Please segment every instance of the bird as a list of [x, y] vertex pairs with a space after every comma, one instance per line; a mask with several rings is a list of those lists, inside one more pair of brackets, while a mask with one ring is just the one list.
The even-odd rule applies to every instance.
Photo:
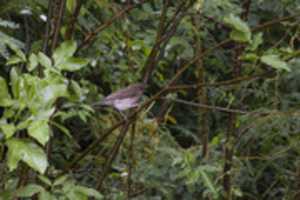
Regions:
[[120, 112], [136, 107], [139, 105], [139, 101], [143, 94], [146, 86], [144, 83], [136, 83], [128, 86], [122, 89], [118, 90], [107, 96], [102, 100], [101, 101], [94, 104], [92, 105], [95, 106], [110, 106], [114, 108]]

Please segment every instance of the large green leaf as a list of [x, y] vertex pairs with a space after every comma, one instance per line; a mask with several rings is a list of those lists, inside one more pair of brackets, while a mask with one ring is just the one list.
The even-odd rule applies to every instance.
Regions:
[[13, 138], [6, 142], [6, 144], [8, 148], [8, 159], [7, 163], [10, 171], [14, 170], [17, 168], [19, 161], [23, 161], [24, 162], [32, 168], [42, 174], [44, 173], [48, 165], [47, 158], [46, 154], [43, 151], [39, 146], [34, 143], [33, 143], [28, 140], [24, 140]]
[[272, 55], [265, 55], [261, 57], [261, 61], [266, 64], [276, 69], [283, 70], [290, 72], [290, 68], [289, 68], [287, 63], [285, 61], [281, 60], [279, 56], [274, 54], [270, 54]]
[[6, 82], [4, 78], [0, 77], [0, 106], [6, 107], [11, 105], [12, 103], [11, 97], [8, 91], [7, 83]]
[[16, 128], [14, 124], [8, 123], [10, 124], [4, 124], [0, 125], [1, 129], [2, 130], [4, 134], [6, 139], [7, 139], [11, 138], [14, 134], [16, 130]]
[[29, 62], [27, 66], [28, 71], [33, 71], [38, 65], [39, 61], [39, 57], [34, 54], [31, 54], [29, 57]]
[[41, 91], [42, 98], [42, 102], [45, 104], [50, 104], [54, 103], [55, 100], [59, 97], [66, 96], [67, 94], [67, 86], [63, 84], [54, 84], [46, 87]]
[[41, 65], [47, 68], [51, 68], [52, 64], [51, 59], [43, 53], [41, 52], [39, 52], [38, 55], [38, 60]]
[[232, 39], [241, 42], [250, 42], [251, 40], [251, 33], [250, 29], [247, 24], [238, 17], [233, 15], [234, 14], [231, 14], [227, 17], [225, 17], [224, 22], [229, 25], [234, 29], [231, 33], [230, 35]]
[[34, 121], [29, 125], [28, 130], [28, 134], [35, 139], [41, 144], [44, 146], [49, 140], [50, 136], [50, 128], [46, 120], [36, 120], [38, 121]]
[[66, 71], [76, 71], [80, 69], [88, 64], [88, 60], [87, 59], [77, 58], [72, 57], [67, 59], [66, 58], [65, 62], [60, 63], [58, 66], [56, 66], [58, 69]]
[[19, 197], [31, 197], [36, 194], [42, 192], [44, 192], [44, 188], [39, 185], [33, 184], [29, 184], [24, 187], [20, 188], [16, 191], [16, 196]]
[[64, 62], [71, 57], [72, 57], [76, 50], [77, 46], [75, 42], [73, 41], [67, 41], [65, 42], [64, 42], [55, 50], [53, 54], [53, 58], [55, 63], [55, 66], [57, 66]]

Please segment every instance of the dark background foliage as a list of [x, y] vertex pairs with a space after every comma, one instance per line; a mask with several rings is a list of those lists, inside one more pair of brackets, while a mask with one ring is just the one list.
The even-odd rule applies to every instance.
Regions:
[[[102, 1], [92, 0], [0, 0], [0, 199], [167, 199], [299, 199], [300, 174], [299, 161], [299, 135], [300, 131], [299, 110], [300, 95], [299, 26], [299, 16], [300, 0], [139, 0]], [[112, 92], [138, 82], [145, 82], [147, 86], [139, 106], [124, 112], [126, 120], [112, 108], [96, 108], [91, 105]]]

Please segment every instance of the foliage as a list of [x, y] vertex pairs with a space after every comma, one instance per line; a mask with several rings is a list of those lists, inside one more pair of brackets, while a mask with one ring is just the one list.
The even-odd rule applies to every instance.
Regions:
[[[42, 0], [12, 0], [1, 3], [0, 12], [0, 199], [150, 199], [299, 199], [299, 132], [300, 128], [299, 113], [300, 90], [299, 27], [299, 0], [258, 0], [189, 0], [120, 1]], [[126, 121], [112, 108], [97, 108], [93, 105], [111, 92], [131, 84], [144, 81], [148, 84], [139, 107], [121, 114], [127, 116]]]

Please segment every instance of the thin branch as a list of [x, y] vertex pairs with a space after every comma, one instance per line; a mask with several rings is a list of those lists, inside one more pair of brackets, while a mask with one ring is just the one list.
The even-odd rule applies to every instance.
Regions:
[[61, 0], [60, 4], [59, 5], [59, 11], [57, 19], [55, 23], [54, 32], [54, 34], [52, 40], [51, 48], [51, 52], [53, 52], [53, 51], [56, 47], [58, 42], [58, 38], [61, 26], [61, 23], [64, 15], [65, 7], [66, 0]]
[[72, 16], [68, 24], [69, 24], [69, 25], [65, 34], [65, 36], [66, 40], [70, 40], [71, 39], [74, 32], [76, 22], [78, 17], [80, 13], [81, 8], [83, 4], [83, 0], [77, 0], [77, 3]]
[[200, 103], [196, 103], [180, 99], [160, 98], [162, 99], [166, 99], [174, 102], [183, 104], [191, 106], [196, 107], [204, 108], [219, 111], [229, 113], [245, 114], [249, 115], [252, 114], [257, 114], [257, 112], [252, 112], [235, 109], [232, 109], [223, 107], [208, 105]]
[[50, 36], [51, 21], [52, 15], [52, 9], [53, 5], [52, 7], [53, 0], [48, 0], [48, 8], [47, 19], [47, 23], [46, 25], [44, 38], [43, 45], [43, 53], [47, 55], [48, 55], [48, 47]]
[[129, 120], [128, 123], [127, 121], [120, 132], [120, 134], [117, 139], [117, 140], [114, 145], [110, 153], [110, 157], [107, 160], [104, 167], [103, 172], [101, 175], [101, 177], [99, 179], [96, 187], [98, 191], [100, 191], [102, 187], [103, 183], [105, 179], [108, 174], [111, 167], [111, 165], [117, 155], [118, 152], [121, 145], [122, 144], [127, 132], [130, 125], [130, 124]]
[[[203, 57], [208, 55], [213, 52], [217, 49], [226, 45], [233, 41], [230, 39], [225, 39], [211, 48], [200, 54], [194, 57], [191, 61], [187, 63], [183, 66], [182, 67], [169, 82], [168, 85], [172, 85], [187, 69], [199, 59], [203, 58]], [[294, 15], [273, 20], [257, 26], [251, 29], [252, 32], [260, 31], [261, 30], [274, 25], [278, 23], [292, 19], [298, 16], [300, 16], [300, 14], [295, 14], [297, 15]]]
[[114, 16], [109, 20], [107, 21], [103, 24], [99, 26], [92, 31], [88, 33], [87, 34], [84, 39], [84, 40], [79, 46], [77, 50], [77, 51], [88, 47], [92, 44], [91, 43], [99, 33], [111, 25], [117, 20], [123, 16], [128, 12], [134, 8], [146, 2], [144, 1], [140, 2], [142, 3], [136, 4], [131, 4], [127, 6], [122, 10]]
[[133, 123], [132, 126], [131, 131], [132, 129], [130, 136], [130, 142], [128, 152], [128, 168], [127, 185], [127, 199], [129, 200], [131, 198], [132, 190], [132, 176], [134, 161], [134, 149], [135, 131], [136, 123]]
[[245, 81], [257, 80], [263, 78], [273, 78], [273, 76], [270, 76], [270, 72], [266, 72], [266, 73], [259, 74], [251, 76], [242, 76], [234, 79], [222, 81], [217, 82], [213, 83], [194, 84], [186, 85], [178, 85], [170, 86], [168, 89], [168, 91], [173, 91], [191, 89], [197, 89], [203, 87], [220, 87], [237, 84], [242, 82]]

